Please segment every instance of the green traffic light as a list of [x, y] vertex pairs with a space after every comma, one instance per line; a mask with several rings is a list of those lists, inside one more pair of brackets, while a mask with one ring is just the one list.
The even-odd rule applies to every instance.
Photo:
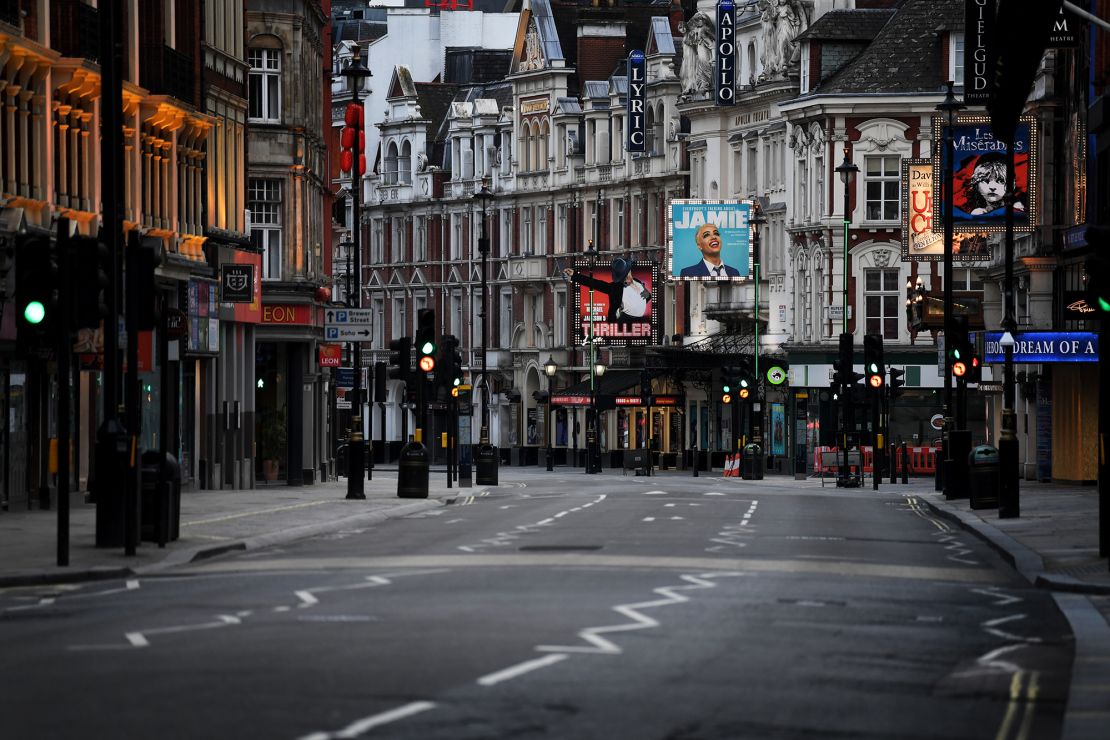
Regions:
[[730, 393], [731, 389], [729, 385], [724, 385], [721, 390], [725, 393]]
[[30, 301], [26, 306], [23, 313], [24, 318], [28, 323], [37, 325], [41, 323], [45, 318], [46, 313], [44, 305], [39, 301]]
[[435, 350], [435, 344], [429, 341], [424, 343], [421, 348], [421, 353], [425, 355], [431, 355]]
[[1100, 311], [1105, 312], [1110, 312], [1110, 302], [1108, 302], [1106, 298], [1100, 297], [1098, 299], [1098, 306]]
[[959, 349], [957, 348], [953, 348], [952, 353], [953, 359], [957, 360], [961, 359], [961, 355]]

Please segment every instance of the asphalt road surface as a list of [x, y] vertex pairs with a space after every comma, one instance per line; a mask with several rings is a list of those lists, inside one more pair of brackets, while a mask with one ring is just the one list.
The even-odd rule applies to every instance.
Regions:
[[589, 476], [574, 472], [506, 476], [501, 487], [420, 514], [200, 563], [157, 578], [0, 591], [0, 736], [7, 738], [330, 738], [700, 740], [746, 738], [958, 738], [1003, 740], [1059, 737], [1073, 654], [1072, 636], [1048, 593], [1033, 589], [979, 541], [939, 520], [908, 495], [708, 478]]

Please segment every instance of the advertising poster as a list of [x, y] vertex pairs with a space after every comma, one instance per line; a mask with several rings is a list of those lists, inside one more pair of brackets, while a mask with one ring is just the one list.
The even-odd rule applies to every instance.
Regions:
[[[902, 159], [902, 261], [942, 261], [944, 256], [943, 221], [933, 221], [933, 172], [932, 161], [928, 159]], [[992, 250], [986, 233], [982, 232], [954, 233], [953, 252], [955, 259], [992, 259]]]
[[771, 417], [771, 454], [778, 456], [785, 455], [786, 442], [785, 427], [785, 407], [783, 403], [779, 402], [772, 402], [770, 405]]
[[752, 209], [752, 202], [747, 200], [695, 199], [674, 199], [669, 202], [668, 215], [668, 255], [671, 278], [681, 280], [743, 280], [749, 278], [751, 259], [751, 230], [749, 219]]
[[658, 302], [660, 269], [657, 263], [648, 263], [619, 257], [608, 261], [581, 258], [575, 259], [572, 267], [563, 268], [563, 276], [575, 286], [572, 295], [573, 340], [576, 345], [583, 345], [591, 335], [602, 345], [661, 345], [662, 307]]
[[[942, 180], [945, 166], [951, 167], [953, 176], [953, 226], [956, 233], [1005, 231], [1006, 160], [1008, 148], [1005, 143], [996, 139], [991, 131], [989, 117], [980, 115], [957, 116], [952, 133], [952, 150], [944, 163], [938, 157], [934, 162], [933, 224], [943, 225]], [[1015, 188], [1014, 227], [1016, 231], [1032, 231], [1038, 220], [1037, 160], [1036, 151], [1036, 120], [1031, 116], [1021, 116], [1015, 133]], [[939, 148], [945, 143], [943, 123], [939, 117], [934, 120], [934, 134]]]

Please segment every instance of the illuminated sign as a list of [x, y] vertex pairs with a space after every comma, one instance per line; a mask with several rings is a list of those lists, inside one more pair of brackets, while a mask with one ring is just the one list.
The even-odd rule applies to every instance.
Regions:
[[[1091, 332], [1015, 332], [1014, 336], [1013, 361], [1017, 363], [1053, 363], [1098, 362], [1098, 334]], [[984, 336], [984, 360], [989, 363], [1004, 363], [1004, 352], [1000, 344], [1001, 332], [986, 332]]]
[[735, 7], [732, 0], [720, 0], [717, 6], [716, 62], [715, 91], [717, 106], [729, 106], [735, 104]]
[[629, 54], [628, 61], [627, 123], [626, 150], [630, 152], [646, 152], [646, 118], [645, 114], [646, 96], [646, 65], [644, 52], [635, 49]]
[[617, 258], [607, 262], [576, 257], [568, 277], [577, 287], [573, 293], [572, 317], [575, 345], [583, 345], [592, 335], [600, 345], [658, 345], [662, 344], [661, 329], [661, 306], [657, 305], [656, 293], [660, 290], [658, 264]]
[[306, 304], [264, 304], [262, 311], [262, 323], [267, 324], [302, 325], [312, 325], [310, 306]]
[[668, 210], [668, 249], [671, 277], [683, 280], [743, 280], [748, 278], [751, 261], [751, 227], [748, 221], [752, 210], [752, 201], [710, 199], [671, 199]]

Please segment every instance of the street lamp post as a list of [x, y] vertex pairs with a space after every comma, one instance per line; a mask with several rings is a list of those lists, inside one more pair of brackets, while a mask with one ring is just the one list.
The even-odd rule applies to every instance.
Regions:
[[479, 252], [481, 256], [482, 264], [481, 274], [482, 278], [482, 291], [481, 310], [479, 316], [481, 321], [482, 415], [480, 433], [480, 445], [490, 445], [489, 433], [490, 417], [489, 407], [490, 401], [487, 360], [488, 320], [488, 265], [489, 243], [487, 232], [487, 212], [488, 202], [493, 194], [483, 181], [481, 190], [474, 196], [481, 204], [481, 236], [479, 240]]
[[545, 422], [546, 438], [546, 470], [553, 471], [551, 428], [552, 424], [552, 405], [551, 401], [553, 393], [554, 378], [559, 368], [550, 355], [544, 366], [545, 373], [549, 379], [548, 386], [548, 402], [547, 417]]
[[[590, 390], [590, 412], [587, 421], [587, 455], [585, 471], [588, 475], [598, 472], [594, 466], [598, 441], [597, 436], [598, 430], [596, 400], [596, 377], [599, 373], [595, 372], [597, 365], [595, 357], [596, 348], [594, 330], [594, 290], [591, 284], [587, 310], [589, 318], [589, 335], [587, 339], [589, 348]], [[590, 239], [584, 255], [596, 262], [598, 252], [594, 245], [594, 240]], [[597, 231], [597, 224], [600, 218], [595, 218], [595, 235]]]
[[[752, 443], [761, 447], [762, 441], [762, 395], [760, 390], [762, 386], [759, 363], [760, 347], [759, 331], [760, 325], [759, 313], [760, 305], [759, 297], [760, 277], [760, 228], [768, 221], [763, 217], [759, 202], [755, 202], [749, 221], [752, 232], [754, 287], [754, 308], [753, 312], [754, 328], [754, 364], [755, 400], [752, 406], [752, 412], [749, 418], [750, 430], [750, 436]], [[762, 471], [762, 450], [756, 464]]]
[[[850, 237], [849, 228], [851, 223], [850, 192], [860, 168], [849, 160], [848, 148], [844, 147], [844, 159], [836, 169], [843, 183], [843, 266], [844, 270], [842, 292], [843, 296], [841, 346], [845, 346], [844, 336], [849, 337], [848, 344], [852, 343], [848, 327], [849, 284], [851, 271], [849, 254], [850, 246]], [[840, 400], [842, 428], [841, 441], [845, 461], [842, 469], [841, 478], [847, 475], [848, 467], [848, 447], [849, 435], [854, 425], [852, 398], [854, 383], [847, 383], [841, 387]], [[841, 368], [843, 372], [851, 373], [853, 369], [851, 362], [847, 368]]]
[[944, 172], [943, 182], [944, 220], [943, 291], [944, 306], [943, 329], [946, 345], [944, 369], [944, 434], [943, 445], [944, 459], [939, 469], [946, 498], [955, 497], [953, 474], [955, 463], [953, 456], [952, 433], [954, 429], [954, 411], [952, 378], [949, 342], [954, 332], [952, 287], [953, 273], [953, 181], [952, 162], [954, 115], [965, 106], [955, 99], [953, 81], [948, 81], [944, 100], [936, 106], [936, 110], [947, 115], [947, 125], [945, 129], [944, 146], [941, 162]]
[[[348, 450], [347, 490], [346, 499], [365, 499], [363, 471], [365, 464], [365, 443], [362, 430], [361, 344], [357, 342], [353, 344], [354, 352], [354, 398], [356, 406], [352, 421]], [[348, 292], [348, 302], [352, 307], [361, 308], [361, 237], [360, 210], [362, 194], [360, 163], [361, 157], [356, 155], [352, 168], [352, 192], [353, 198], [352, 235], [355, 281], [353, 298]], [[352, 94], [352, 105], [361, 106], [360, 94], [365, 79], [373, 75], [361, 60], [360, 46], [354, 45], [350, 64], [341, 72]], [[365, 117], [360, 115], [360, 128], [365, 126]]]

